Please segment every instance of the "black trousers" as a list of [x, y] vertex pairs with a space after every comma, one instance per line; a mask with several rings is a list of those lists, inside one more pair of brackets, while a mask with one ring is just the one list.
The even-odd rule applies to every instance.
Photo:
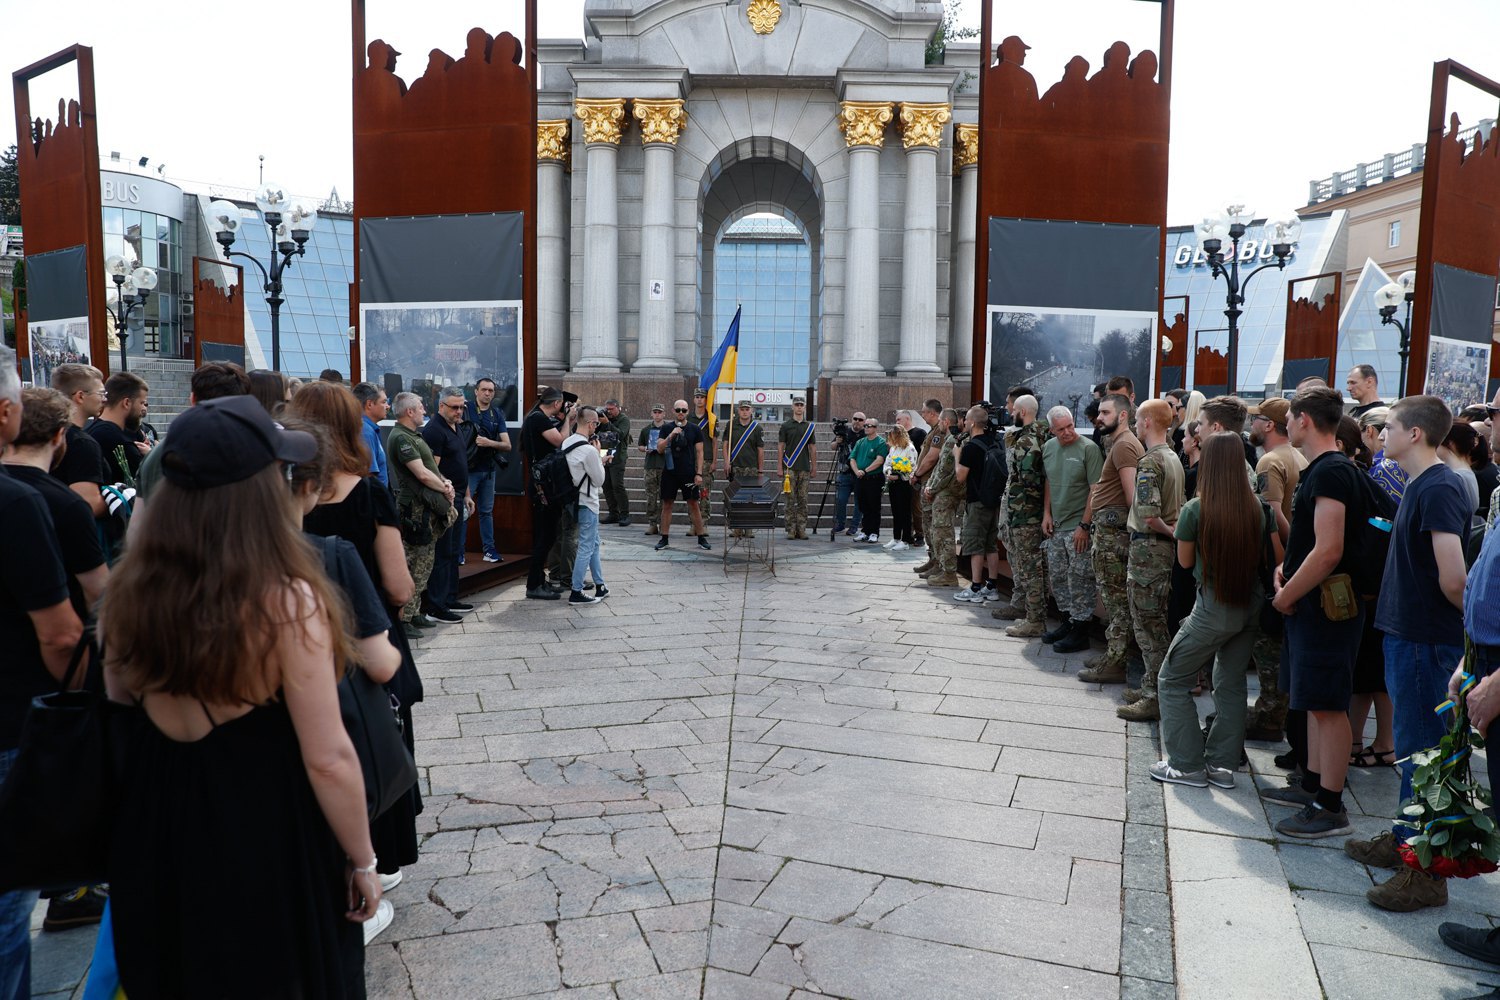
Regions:
[[557, 539], [559, 511], [542, 503], [533, 495], [531, 502], [533, 541], [527, 579], [527, 590], [536, 589], [544, 586], [546, 567], [548, 556]]
[[911, 544], [914, 538], [912, 526], [912, 503], [913, 491], [910, 483], [906, 480], [890, 479], [888, 483], [892, 525], [892, 538]]
[[885, 478], [883, 473], [868, 473], [856, 480], [856, 496], [861, 515], [860, 523], [862, 533], [878, 537], [880, 529], [881, 513], [881, 497]]

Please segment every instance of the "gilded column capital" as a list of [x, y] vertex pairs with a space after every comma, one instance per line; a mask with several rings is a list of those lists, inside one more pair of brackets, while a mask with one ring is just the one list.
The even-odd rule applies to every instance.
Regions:
[[954, 132], [954, 176], [958, 175], [963, 168], [977, 165], [979, 157], [979, 133], [977, 124], [969, 123], [957, 123]]
[[845, 101], [840, 104], [838, 124], [845, 137], [847, 146], [851, 148], [865, 146], [880, 148], [884, 146], [884, 128], [892, 121], [894, 105], [890, 102], [873, 102]]
[[589, 144], [604, 143], [618, 146], [621, 140], [623, 127], [626, 123], [624, 98], [602, 99], [590, 99], [578, 98], [575, 102], [575, 114], [583, 125], [585, 142]]
[[746, 7], [747, 18], [753, 30], [758, 34], [770, 34], [775, 28], [783, 13], [780, 0], [750, 0]]
[[945, 103], [921, 103], [903, 102], [900, 106], [900, 118], [904, 148], [908, 150], [915, 148], [937, 149], [941, 144], [943, 127], [952, 117], [951, 106]]
[[562, 162], [565, 166], [569, 159], [570, 149], [571, 123], [569, 119], [538, 120], [537, 127], [537, 160], [542, 161]]
[[642, 144], [646, 145], [655, 144], [676, 144], [688, 117], [682, 99], [637, 99], [632, 100], [634, 118], [641, 123]]

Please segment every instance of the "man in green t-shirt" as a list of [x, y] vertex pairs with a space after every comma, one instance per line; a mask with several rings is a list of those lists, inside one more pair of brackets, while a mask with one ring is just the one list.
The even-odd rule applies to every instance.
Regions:
[[1095, 443], [1077, 433], [1073, 413], [1067, 406], [1055, 406], [1047, 414], [1052, 436], [1042, 448], [1045, 475], [1042, 530], [1053, 594], [1065, 618], [1060, 627], [1042, 635], [1042, 641], [1064, 654], [1089, 648], [1088, 634], [1096, 599], [1090, 532], [1081, 525], [1092, 485], [1099, 479], [1104, 457]]
[[[747, 398], [737, 402], [737, 419], [726, 422], [720, 437], [720, 441], [723, 464], [731, 480], [743, 476], [759, 479], [763, 470], [763, 433], [758, 421], [752, 419], [752, 405]], [[733, 537], [753, 537], [753, 530], [734, 529]]]
[[[446, 531], [456, 516], [454, 486], [439, 474], [436, 460], [420, 432], [425, 416], [425, 405], [416, 393], [402, 392], [393, 401], [392, 414], [395, 420], [387, 441], [388, 468], [400, 515], [403, 548], [414, 585], [413, 595], [401, 612], [402, 623], [420, 628], [435, 626], [435, 621], [420, 613], [421, 600], [433, 568], [436, 539]], [[437, 501], [439, 496], [447, 499], [446, 511]]]
[[665, 407], [657, 403], [651, 410], [652, 421], [641, 429], [637, 443], [639, 450], [644, 454], [644, 483], [647, 511], [645, 535], [657, 535], [661, 503], [661, 481], [666, 462], [665, 456], [657, 451], [656, 445], [665, 432]]
[[878, 421], [871, 418], [864, 423], [864, 436], [852, 446], [849, 466], [856, 479], [856, 495], [861, 514], [862, 533], [856, 535], [854, 541], [873, 544], [879, 541], [881, 498], [884, 485], [884, 464], [889, 451], [889, 444], [879, 432]]
[[778, 436], [779, 452], [778, 466], [789, 481], [790, 486], [785, 517], [785, 528], [788, 539], [806, 540], [807, 498], [812, 470], [816, 468], [815, 434], [812, 423], [805, 419], [805, 397], [795, 395], [792, 399], [792, 418], [781, 425]]

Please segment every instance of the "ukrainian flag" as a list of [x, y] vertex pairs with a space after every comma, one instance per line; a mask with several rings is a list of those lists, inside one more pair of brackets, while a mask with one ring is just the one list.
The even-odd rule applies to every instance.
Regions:
[[738, 343], [742, 306], [737, 310], [725, 336], [700, 379], [699, 388], [706, 392], [706, 411], [709, 417], [710, 437], [714, 435], [716, 427], [716, 392], [721, 384], [734, 385], [736, 376]]

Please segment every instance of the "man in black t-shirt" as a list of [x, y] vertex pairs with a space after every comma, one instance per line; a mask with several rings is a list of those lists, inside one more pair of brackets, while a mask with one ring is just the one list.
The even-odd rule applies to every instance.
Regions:
[[65, 449], [65, 432], [69, 425], [70, 402], [61, 393], [51, 389], [29, 388], [23, 391], [23, 417], [17, 436], [4, 456], [5, 471], [15, 479], [35, 489], [45, 502], [51, 515], [65, 570], [68, 576], [70, 598], [79, 617], [86, 620], [102, 594], [109, 570], [92, 515], [84, 501], [49, 472], [56, 456]]
[[83, 428], [103, 411], [106, 395], [101, 372], [92, 365], [70, 364], [59, 365], [52, 373], [52, 387], [62, 393], [71, 403], [70, 422], [66, 438], [66, 451], [62, 459], [52, 470], [52, 474], [86, 501], [94, 518], [103, 518], [109, 513], [99, 488], [105, 481], [102, 454], [96, 441]]
[[[4, 783], [17, 754], [23, 721], [33, 697], [54, 691], [65, 674], [70, 655], [82, 635], [82, 624], [70, 603], [66, 576], [47, 506], [35, 490], [0, 470], [0, 596], [0, 749], [0, 784]], [[30, 916], [39, 895], [35, 891], [0, 892], [0, 974], [28, 969], [30, 960]], [[19, 434], [23, 415], [21, 390], [13, 351], [0, 346], [0, 450]], [[27, 989], [25, 982], [16, 982], [18, 989]]]
[[1285, 616], [1282, 679], [1292, 709], [1306, 714], [1307, 762], [1301, 784], [1267, 789], [1261, 793], [1267, 800], [1301, 807], [1298, 813], [1276, 824], [1278, 834], [1308, 840], [1347, 835], [1353, 831], [1341, 796], [1350, 760], [1351, 729], [1347, 713], [1352, 690], [1354, 665], [1366, 612], [1348, 574], [1365, 513], [1360, 470], [1338, 450], [1335, 434], [1344, 410], [1340, 394], [1328, 387], [1312, 387], [1299, 391], [1291, 402], [1287, 425], [1290, 442], [1310, 460], [1298, 481], [1284, 562], [1276, 571], [1274, 607]]
[[423, 427], [421, 434], [437, 462], [439, 474], [452, 484], [456, 505], [461, 513], [435, 543], [433, 568], [428, 578], [422, 612], [439, 621], [456, 624], [461, 615], [473, 610], [473, 605], [458, 600], [459, 567], [464, 552], [467, 518], [474, 511], [474, 501], [469, 489], [468, 456], [467, 442], [458, 430], [464, 416], [466, 401], [462, 389], [450, 387], [441, 392], [437, 412]]
[[146, 413], [149, 387], [145, 381], [133, 373], [123, 371], [114, 373], [105, 384], [106, 400], [101, 416], [87, 428], [102, 452], [106, 475], [111, 483], [120, 483], [132, 488], [135, 484], [135, 475], [150, 445], [140, 438], [140, 427]]
[[527, 462], [526, 491], [531, 501], [533, 543], [528, 570], [526, 596], [531, 599], [556, 600], [559, 594], [546, 586], [545, 573], [548, 554], [557, 540], [560, 511], [541, 502], [530, 479], [530, 470], [546, 456], [557, 450], [563, 439], [558, 419], [563, 409], [564, 393], [553, 387], [542, 387], [538, 405], [525, 416], [520, 433], [522, 450]]
[[707, 452], [712, 446], [707, 443], [697, 423], [689, 419], [687, 400], [678, 399], [673, 405], [674, 422], [666, 426], [658, 438], [657, 451], [666, 458], [666, 466], [661, 477], [661, 499], [660, 538], [655, 548], [659, 550], [668, 547], [673, 504], [679, 494], [687, 503], [692, 527], [699, 548], [710, 549], [699, 504], [708, 457]]

